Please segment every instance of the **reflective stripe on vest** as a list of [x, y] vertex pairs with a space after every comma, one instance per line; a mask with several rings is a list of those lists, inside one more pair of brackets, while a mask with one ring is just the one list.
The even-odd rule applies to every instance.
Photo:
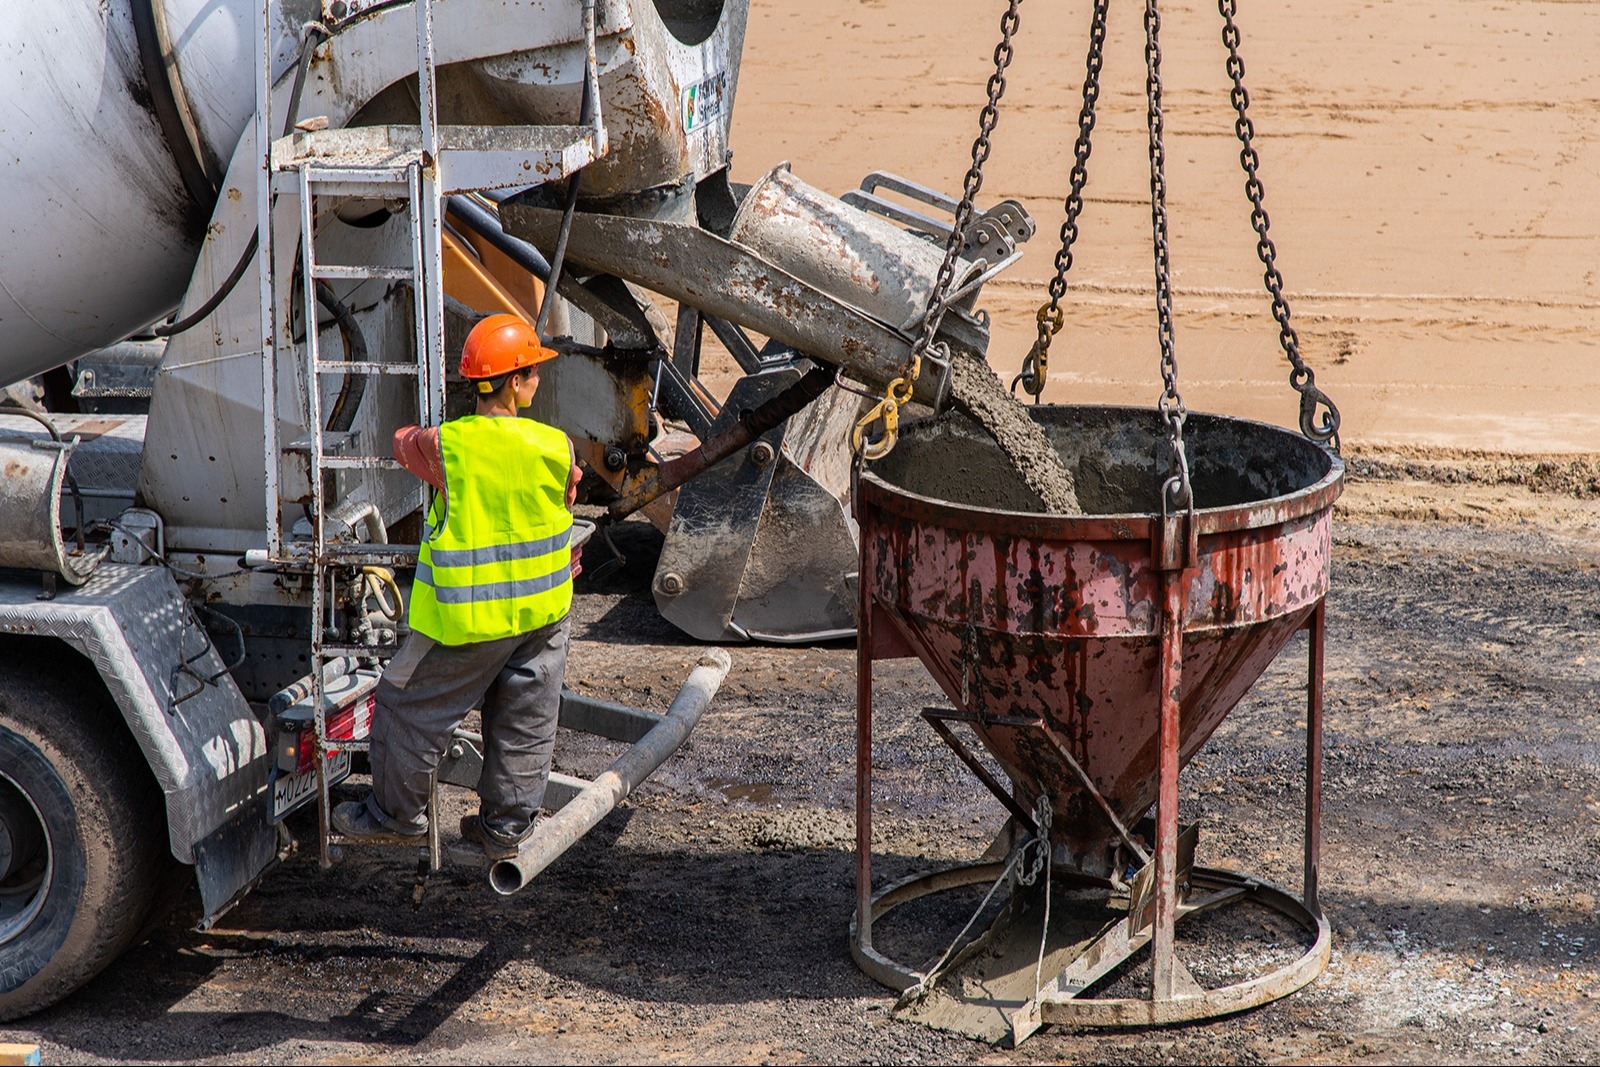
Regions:
[[444, 423], [440, 431], [447, 492], [430, 509], [410, 604], [410, 626], [447, 646], [502, 639], [536, 630], [566, 616], [571, 604], [570, 544], [572, 516], [565, 503], [572, 448], [564, 432], [524, 418], [471, 416]]

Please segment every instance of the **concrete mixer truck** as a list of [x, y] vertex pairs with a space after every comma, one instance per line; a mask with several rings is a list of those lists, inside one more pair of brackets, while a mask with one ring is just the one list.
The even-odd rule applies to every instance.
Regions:
[[[851, 435], [866, 393], [880, 393], [906, 362], [948, 241], [962, 248], [939, 336], [942, 351], [982, 356], [988, 322], [973, 304], [984, 282], [1012, 262], [1034, 226], [1018, 204], [999, 203], [955, 228], [952, 199], [884, 173], [835, 200], [778, 166], [751, 187], [730, 181], [728, 137], [747, 13], [739, 0], [72, 0], [48, 11], [17, 3], [0, 8], [0, 55], [10, 75], [0, 102], [0, 385], [77, 362], [77, 392], [127, 404], [0, 414], [0, 1018], [29, 1013], [70, 993], [141, 936], [174, 890], [195, 882], [208, 925], [287, 853], [286, 815], [315, 803], [321, 856], [329, 858], [328, 797], [364, 745], [375, 676], [402, 636], [404, 583], [422, 535], [426, 489], [387, 454], [395, 428], [444, 419], [461, 397], [450, 369], [466, 329], [483, 314], [509, 312], [532, 319], [560, 350], [533, 412], [574, 438], [601, 521], [642, 510], [666, 532], [654, 593], [666, 617], [703, 640], [802, 640], [852, 631], [855, 534], [846, 499]], [[648, 774], [694, 724], [727, 664], [709, 656], [665, 717], [565, 694], [561, 723], [633, 744]], [[724, 398], [699, 381], [702, 346], [715, 338], [745, 372]], [[616, 799], [563, 779], [548, 804], [593, 824]], [[545, 842], [492, 880], [508, 893], [560, 852]], [[440, 780], [474, 782], [474, 737], [459, 734]], [[936, 404], [945, 376], [931, 359], [916, 382], [916, 400]]]

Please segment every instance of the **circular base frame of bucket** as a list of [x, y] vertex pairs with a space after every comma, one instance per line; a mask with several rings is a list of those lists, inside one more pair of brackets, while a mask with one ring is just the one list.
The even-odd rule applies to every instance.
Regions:
[[[1325, 970], [1331, 958], [1331, 931], [1325, 916], [1285, 889], [1251, 876], [1231, 871], [1195, 866], [1189, 878], [1192, 889], [1208, 894], [1238, 892], [1218, 907], [1251, 902], [1281, 914], [1312, 936], [1313, 942], [1298, 958], [1250, 980], [1164, 999], [1065, 997], [1054, 999], [1043, 989], [1039, 1000], [1025, 1005], [1016, 1012], [1011, 1043], [1018, 1043], [1041, 1025], [1050, 1023], [1086, 1027], [1145, 1027], [1173, 1025], [1224, 1016], [1267, 1004], [1305, 987]], [[898, 881], [873, 896], [871, 912], [874, 924], [902, 905], [942, 892], [996, 882], [1007, 869], [1004, 860], [959, 865]], [[859, 913], [851, 915], [850, 946], [853, 958], [866, 974], [883, 985], [902, 993], [922, 983], [925, 974], [894, 960], [860, 939]], [[1129, 959], [1148, 946], [1147, 937], [1119, 956], [1116, 964]], [[1178, 916], [1180, 928], [1185, 918], [1199, 911]]]

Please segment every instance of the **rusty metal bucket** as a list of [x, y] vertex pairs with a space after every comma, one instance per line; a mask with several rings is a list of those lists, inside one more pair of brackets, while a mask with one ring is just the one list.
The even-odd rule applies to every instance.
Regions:
[[[1177, 775], [1298, 630], [1313, 629], [1312, 723], [1320, 731], [1321, 606], [1329, 583], [1331, 508], [1342, 487], [1340, 460], [1302, 437], [1276, 427], [1225, 417], [1190, 414], [1186, 430], [1195, 496], [1194, 513], [1164, 515], [1158, 510], [1166, 444], [1154, 410], [1093, 407], [1030, 408], [1076, 476], [1086, 515], [1045, 515], [1027, 511], [1031, 497], [996, 448], [976, 427], [955, 416], [905, 425], [896, 451], [860, 476], [854, 501], [860, 532], [861, 700], [858, 819], [870, 823], [871, 662], [915, 654], [954, 704], [924, 715], [1029, 831], [1046, 797], [1052, 868], [1116, 884], [1126, 866], [1144, 867], [1143, 891], [1154, 895], [1155, 1000], [1173, 999], [1172, 925], [1184, 902], [1177, 883], [1190, 878], [1192, 839], [1180, 857], [1177, 811]], [[1316, 796], [1308, 797], [1306, 919], [1322, 925], [1315, 901]], [[995, 782], [950, 727], [968, 724], [1011, 780]], [[870, 950], [871, 872], [864, 867], [856, 940]], [[1135, 823], [1158, 800], [1153, 856]], [[1308, 783], [1320, 786], [1320, 734], [1308, 738]], [[1144, 1022], [1217, 1013], [1196, 1002], [1181, 1013], [1154, 1011]], [[858, 827], [863, 864], [870, 864], [870, 830]], [[1142, 908], [1130, 905], [1129, 935], [1139, 935]], [[1140, 1021], [1122, 1012], [1117, 1025]]]

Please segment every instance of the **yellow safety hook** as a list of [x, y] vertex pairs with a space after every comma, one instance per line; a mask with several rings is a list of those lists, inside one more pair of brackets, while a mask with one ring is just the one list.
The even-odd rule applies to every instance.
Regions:
[[[858, 421], [852, 432], [852, 448], [866, 460], [874, 461], [888, 455], [896, 446], [898, 435], [898, 416], [900, 408], [911, 400], [917, 375], [920, 369], [920, 356], [914, 356], [905, 374], [890, 382], [882, 399]], [[868, 441], [866, 435], [869, 428], [880, 421], [883, 425], [881, 436], [875, 441]]]

